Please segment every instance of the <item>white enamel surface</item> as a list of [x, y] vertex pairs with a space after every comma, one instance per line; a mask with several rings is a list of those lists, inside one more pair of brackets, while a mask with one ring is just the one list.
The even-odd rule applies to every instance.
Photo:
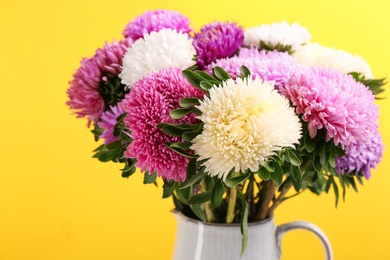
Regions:
[[260, 222], [249, 224], [249, 236], [247, 249], [244, 254], [240, 258], [242, 237], [239, 225], [211, 224], [207, 224], [187, 218], [178, 212], [174, 212], [177, 220], [177, 227], [176, 240], [172, 258], [174, 260], [254, 260], [258, 259], [265, 260], [278, 260], [280, 256], [280, 240], [285, 233], [295, 229], [305, 229], [313, 232], [319, 237], [325, 248], [325, 260], [333, 260], [332, 251], [329, 242], [325, 235], [319, 228], [312, 224], [307, 222], [293, 222], [276, 227], [273, 218]]

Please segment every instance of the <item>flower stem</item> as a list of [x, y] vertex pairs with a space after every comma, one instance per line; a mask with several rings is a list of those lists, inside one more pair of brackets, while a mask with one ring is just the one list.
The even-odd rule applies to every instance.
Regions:
[[[207, 222], [214, 222], [215, 220], [214, 214], [212, 208], [211, 203], [212, 202], [208, 201], [203, 204]], [[206, 183], [204, 179], [202, 179], [200, 185], [202, 192], [205, 192], [206, 190]]]
[[266, 188], [266, 194], [264, 200], [261, 204], [260, 209], [258, 212], [258, 215], [256, 216], [256, 220], [263, 220], [267, 217], [269, 216], [269, 205], [271, 201], [274, 197], [276, 189], [276, 185], [271, 181], [267, 181]]
[[272, 205], [269, 209], [267, 215], [267, 217], [269, 217], [273, 215], [273, 213], [277, 206], [279, 206], [283, 200], [285, 196], [292, 186], [293, 186], [291, 182], [290, 184], [286, 185], [281, 192], [278, 197], [274, 201]]
[[[277, 206], [279, 206], [283, 201], [287, 193], [291, 188], [293, 186], [292, 182], [285, 186], [279, 195], [274, 201], [273, 204], [268, 211], [268, 217], [272, 215]], [[310, 166], [312, 164], [312, 160], [310, 158], [309, 161], [308, 159], [302, 167], [301, 166], [302, 177], [304, 176], [307, 170]]]
[[226, 218], [226, 223], [232, 223], [234, 219], [235, 215], [235, 210], [237, 195], [237, 187], [235, 186], [231, 188], [230, 189], [228, 203], [228, 208]]

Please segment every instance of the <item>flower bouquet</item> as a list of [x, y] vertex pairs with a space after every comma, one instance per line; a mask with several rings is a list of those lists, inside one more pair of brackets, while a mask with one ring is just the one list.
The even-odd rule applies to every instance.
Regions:
[[244, 29], [236, 23], [216, 22], [204, 25], [198, 32], [192, 29], [187, 18], [176, 11], [158, 10], [146, 12], [129, 23], [123, 32], [123, 39], [109, 43], [98, 49], [93, 57], [82, 59], [80, 68], [74, 74], [67, 92], [69, 98], [67, 104], [79, 118], [86, 118], [96, 140], [103, 139], [103, 143], [94, 151], [94, 157], [103, 162], [113, 161], [123, 163], [122, 176], [129, 177], [139, 168], [144, 175], [144, 183], [156, 183], [156, 177], [163, 180], [163, 198], [172, 197], [176, 209], [187, 216], [204, 222], [227, 223], [241, 223], [244, 249], [247, 239], [247, 223], [269, 218], [283, 201], [307, 190], [317, 194], [334, 190], [337, 205], [340, 195], [344, 196], [347, 188], [357, 189], [357, 184], [370, 177], [370, 170], [380, 162], [383, 150], [381, 136], [378, 131], [378, 107], [375, 103], [375, 96], [382, 92], [385, 79], [375, 79], [366, 61], [359, 56], [312, 43], [308, 30], [298, 25], [284, 22]]

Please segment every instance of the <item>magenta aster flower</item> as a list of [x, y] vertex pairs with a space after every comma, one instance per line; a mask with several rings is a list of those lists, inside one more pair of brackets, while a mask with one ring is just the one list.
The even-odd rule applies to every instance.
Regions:
[[244, 49], [246, 48], [240, 50], [239, 56], [234, 56], [230, 58], [221, 59], [217, 60], [206, 67], [206, 71], [211, 74], [214, 67], [217, 66], [222, 67], [234, 79], [239, 75], [241, 66], [246, 66], [249, 70], [254, 78], [259, 77], [265, 81], [268, 81], [275, 85], [275, 88], [278, 89], [285, 84], [289, 80], [291, 76], [295, 74], [300, 70], [301, 66], [297, 64], [294, 58], [287, 53], [277, 52], [278, 51], [267, 52], [263, 50], [259, 52], [256, 48]]
[[186, 168], [188, 160], [165, 146], [165, 142], [178, 142], [182, 141], [181, 137], [173, 136], [164, 133], [161, 129], [157, 128], [157, 124], [164, 122], [169, 123], [194, 123], [198, 121], [193, 114], [178, 120], [172, 119], [169, 114], [174, 109], [179, 108], [178, 102], [185, 97], [202, 97], [203, 93], [189, 84], [187, 80], [182, 76], [182, 70], [178, 68], [168, 68], [156, 72], [152, 72], [134, 84], [132, 90], [126, 96], [122, 103], [122, 107], [128, 114], [124, 120], [125, 124], [131, 131], [131, 137], [134, 139], [125, 152], [125, 156], [129, 158], [137, 158], [137, 166], [143, 171], [147, 170], [150, 173], [157, 172], [159, 176], [167, 180], [184, 181], [186, 177]]
[[103, 128], [104, 130], [103, 134], [100, 135], [100, 138], [103, 138], [105, 144], [109, 144], [114, 142], [118, 140], [119, 137], [114, 135], [114, 128], [117, 123], [117, 118], [124, 113], [123, 109], [118, 105], [116, 106], [110, 106], [110, 109], [103, 112], [99, 122], [98, 123], [99, 127]]
[[123, 34], [126, 38], [130, 38], [134, 41], [140, 38], [142, 38], [145, 33], [149, 34], [154, 31], [159, 32], [161, 29], [168, 28], [184, 33], [188, 33], [192, 31], [192, 29], [189, 25], [189, 19], [178, 12], [169, 10], [157, 10], [155, 11], [148, 11], [137, 17], [133, 21], [128, 24], [123, 32]]
[[375, 169], [377, 164], [381, 161], [383, 153], [383, 145], [381, 136], [379, 132], [377, 131], [366, 142], [358, 142], [349, 147], [348, 148], [345, 156], [336, 158], [336, 164], [337, 172], [340, 174], [347, 173], [345, 174], [355, 173], [357, 174], [361, 172], [366, 179], [369, 179], [371, 176], [371, 167]]
[[196, 50], [198, 57], [197, 64], [202, 68], [206, 66], [215, 60], [232, 56], [238, 49], [242, 45], [244, 38], [244, 33], [242, 27], [237, 26], [236, 23], [231, 23], [213, 22], [215, 23], [208, 24], [202, 27], [200, 32], [195, 34], [193, 44]]
[[92, 58], [84, 58], [82, 59], [80, 68], [76, 71], [70, 84], [70, 88], [66, 91], [70, 100], [66, 102], [79, 118], [88, 117], [88, 127], [93, 121], [97, 122], [105, 109], [110, 105], [115, 105], [118, 101], [124, 97], [124, 86], [120, 84], [120, 80], [117, 75], [121, 72], [122, 58], [126, 51], [127, 47], [131, 45], [131, 40], [127, 40], [123, 42], [108, 43], [102, 48], [97, 50], [95, 54]]
[[343, 149], [358, 142], [365, 142], [378, 127], [378, 118], [379, 114], [377, 105], [374, 102], [374, 97], [370, 90], [362, 84], [357, 82], [349, 75], [341, 73], [333, 69], [321, 68], [306, 68], [302, 73], [295, 76], [291, 80], [281, 91], [285, 96], [291, 100], [296, 109], [297, 114], [302, 114], [302, 119], [308, 123], [308, 128], [311, 138], [315, 137], [318, 129], [326, 128], [326, 141], [333, 139], [335, 145], [341, 144]]

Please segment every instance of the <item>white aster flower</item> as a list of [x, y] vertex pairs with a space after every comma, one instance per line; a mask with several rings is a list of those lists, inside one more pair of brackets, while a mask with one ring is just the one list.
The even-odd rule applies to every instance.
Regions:
[[342, 50], [337, 50], [333, 48], [324, 47], [317, 43], [309, 43], [297, 51], [292, 54], [297, 60], [300, 64], [308, 66], [315, 66], [320, 67], [333, 68], [343, 73], [357, 72], [364, 76], [367, 79], [373, 79], [372, 72], [368, 64], [362, 57], [358, 55], [354, 55]]
[[301, 26], [297, 23], [289, 24], [285, 21], [280, 23], [266, 24], [256, 27], [248, 28], [245, 32], [244, 44], [250, 46], [259, 48], [260, 41], [272, 46], [279, 44], [286, 46], [291, 46], [291, 51], [296, 51], [304, 44], [311, 40], [311, 36], [307, 29]]
[[288, 100], [279, 94], [270, 83], [257, 78], [255, 80], [239, 78], [235, 81], [230, 79], [224, 83], [222, 87], [213, 86], [210, 90], [210, 98], [206, 97], [197, 108], [203, 113], [199, 118], [204, 124], [203, 132], [191, 141], [193, 142], [191, 148], [200, 156], [200, 160], [209, 159], [204, 164], [208, 173], [212, 176], [217, 176], [225, 180], [230, 170], [234, 168], [235, 172], [244, 172], [248, 169], [254, 172], [258, 171], [259, 167], [264, 164], [266, 160], [284, 147], [293, 147], [293, 144], [298, 143], [301, 135], [301, 125], [298, 117], [290, 106]]
[[195, 49], [192, 45], [192, 39], [186, 34], [170, 29], [163, 29], [158, 32], [152, 32], [149, 34], [145, 34], [143, 38], [138, 39], [127, 51], [123, 59], [123, 70], [119, 75], [122, 80], [122, 83], [130, 87], [137, 81], [151, 72], [173, 67], [185, 69], [195, 64], [195, 61], [192, 60], [196, 53]]

